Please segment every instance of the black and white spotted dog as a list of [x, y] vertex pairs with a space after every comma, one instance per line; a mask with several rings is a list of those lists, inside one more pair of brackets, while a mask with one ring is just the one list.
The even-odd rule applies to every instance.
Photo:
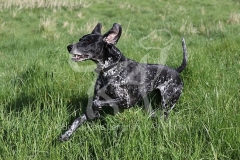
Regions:
[[155, 64], [141, 64], [125, 57], [115, 45], [118, 41], [121, 35], [122, 30], [120, 25], [116, 23], [113, 26], [108, 32], [102, 35], [101, 30], [102, 25], [98, 23], [92, 32], [80, 38], [79, 42], [67, 46], [69, 53], [72, 54], [72, 60], [78, 62], [86, 60], [93, 60], [97, 65], [97, 71], [99, 75], [95, 84], [94, 94], [90, 105], [87, 109], [85, 113], [76, 119], [68, 130], [61, 136], [60, 140], [65, 141], [69, 139], [72, 134], [81, 124], [89, 119], [97, 118], [100, 117], [99, 111], [104, 107], [123, 108], [123, 109], [128, 108], [134, 105], [145, 97], [151, 92], [155, 90], [159, 90], [161, 95], [161, 105], [165, 118], [167, 118], [170, 110], [172, 109], [182, 93], [183, 83], [179, 75], [185, 68], [187, 63], [187, 54], [185, 41], [182, 38], [183, 56], [183, 60], [181, 66], [176, 69], [173, 69], [163, 65]]

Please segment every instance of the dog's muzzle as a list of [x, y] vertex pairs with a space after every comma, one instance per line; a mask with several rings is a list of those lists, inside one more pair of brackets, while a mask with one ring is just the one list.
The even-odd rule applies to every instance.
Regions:
[[72, 58], [71, 59], [76, 62], [78, 62], [86, 60], [91, 58], [91, 56], [87, 54], [77, 53], [76, 54], [73, 50], [73, 45], [69, 45], [68, 44], [67, 49], [70, 54], [72, 54]]

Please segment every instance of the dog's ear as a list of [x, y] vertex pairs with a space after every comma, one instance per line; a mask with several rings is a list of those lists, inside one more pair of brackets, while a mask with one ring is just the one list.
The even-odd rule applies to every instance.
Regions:
[[98, 23], [93, 30], [91, 34], [97, 34], [101, 35], [101, 31], [102, 25], [101, 23]]
[[121, 35], [122, 31], [121, 25], [116, 23], [114, 23], [112, 27], [108, 32], [103, 35], [104, 39], [103, 40], [109, 44], [111, 44], [115, 45], [118, 41]]

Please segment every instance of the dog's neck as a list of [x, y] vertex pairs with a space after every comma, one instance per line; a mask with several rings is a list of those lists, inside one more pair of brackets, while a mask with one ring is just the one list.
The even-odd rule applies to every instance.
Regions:
[[[103, 57], [101, 61], [96, 62], [97, 64], [97, 68], [94, 70], [98, 73], [102, 72], [106, 72], [111, 69], [115, 67], [120, 63], [124, 61], [126, 61], [126, 57], [121, 53], [119, 49], [112, 45], [111, 46], [107, 46], [107, 48], [103, 50], [101, 54], [102, 54]], [[108, 58], [103, 58], [106, 57]]]

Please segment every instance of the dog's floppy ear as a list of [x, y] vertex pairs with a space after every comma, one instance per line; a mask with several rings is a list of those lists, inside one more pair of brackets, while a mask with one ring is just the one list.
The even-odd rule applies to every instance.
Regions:
[[102, 25], [101, 23], [98, 23], [93, 30], [91, 34], [97, 34], [101, 35], [101, 31]]
[[116, 23], [114, 23], [112, 27], [108, 32], [103, 35], [104, 39], [104, 41], [108, 43], [108, 44], [112, 44], [115, 45], [118, 41], [121, 35], [122, 31], [121, 25]]

